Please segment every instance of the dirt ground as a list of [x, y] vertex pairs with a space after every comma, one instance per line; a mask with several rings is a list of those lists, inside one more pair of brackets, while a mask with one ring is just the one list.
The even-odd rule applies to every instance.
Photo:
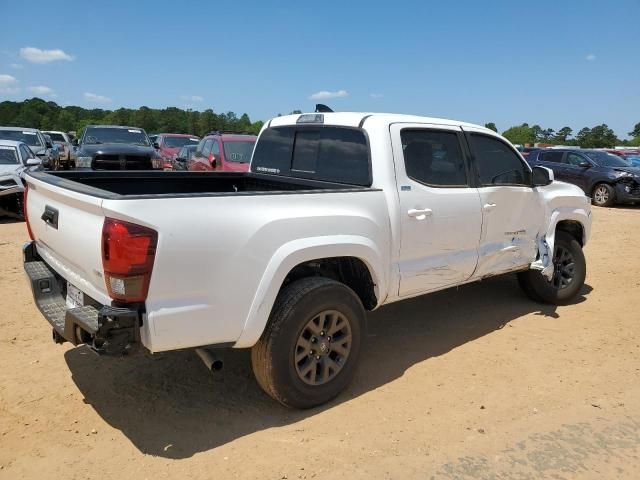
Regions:
[[523, 296], [511, 275], [389, 306], [371, 314], [361, 367], [351, 388], [329, 405], [308, 411], [288, 411], [263, 394], [251, 375], [248, 351], [234, 351], [227, 355], [224, 373], [214, 378], [192, 351], [126, 359], [98, 358], [85, 349], [53, 344], [50, 329], [35, 307], [21, 267], [20, 247], [26, 236], [24, 224], [0, 221], [0, 479], [221, 478], [292, 479], [335, 478], [506, 479], [640, 478], [640, 209], [631, 207], [595, 210], [591, 243], [586, 248], [588, 275], [582, 295], [574, 305], [555, 308], [536, 304]]

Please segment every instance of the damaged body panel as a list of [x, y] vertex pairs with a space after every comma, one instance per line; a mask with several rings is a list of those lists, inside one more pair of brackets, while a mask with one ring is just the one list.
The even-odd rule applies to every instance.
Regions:
[[23, 219], [23, 196], [25, 185], [23, 176], [27, 169], [41, 164], [41, 160], [37, 159], [30, 148], [23, 142], [4, 140], [0, 140], [0, 216], [6, 216], [19, 219]]

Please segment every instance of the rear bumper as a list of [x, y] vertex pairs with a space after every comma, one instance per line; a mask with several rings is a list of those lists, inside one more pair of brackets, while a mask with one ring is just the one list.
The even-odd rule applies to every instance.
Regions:
[[29, 280], [36, 305], [45, 318], [53, 328], [53, 337], [56, 343], [70, 342], [74, 345], [86, 344], [97, 353], [117, 356], [133, 352], [140, 344], [139, 330], [141, 315], [139, 310], [102, 305], [96, 302], [77, 308], [68, 308], [63, 293], [66, 289], [66, 282], [38, 256], [34, 241], [23, 245], [24, 270]]

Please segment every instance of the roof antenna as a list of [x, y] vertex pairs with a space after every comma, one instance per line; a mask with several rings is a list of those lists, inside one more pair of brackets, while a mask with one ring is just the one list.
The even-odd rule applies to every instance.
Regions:
[[315, 111], [317, 113], [327, 113], [334, 112], [331, 108], [323, 104], [316, 104]]

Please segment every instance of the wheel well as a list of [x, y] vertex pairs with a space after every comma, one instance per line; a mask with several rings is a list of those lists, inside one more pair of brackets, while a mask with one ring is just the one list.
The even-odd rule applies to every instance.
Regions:
[[372, 310], [377, 304], [377, 298], [375, 292], [375, 284], [368, 268], [364, 262], [358, 258], [354, 257], [332, 257], [326, 258], [316, 259], [302, 263], [293, 268], [287, 275], [283, 283], [283, 287], [289, 283], [296, 280], [307, 277], [318, 276], [326, 277], [340, 282], [351, 288], [358, 296], [366, 310]]
[[581, 223], [577, 221], [569, 220], [563, 220], [556, 225], [556, 231], [561, 231], [569, 234], [576, 239], [581, 246], [583, 246], [584, 233], [584, 229]]

